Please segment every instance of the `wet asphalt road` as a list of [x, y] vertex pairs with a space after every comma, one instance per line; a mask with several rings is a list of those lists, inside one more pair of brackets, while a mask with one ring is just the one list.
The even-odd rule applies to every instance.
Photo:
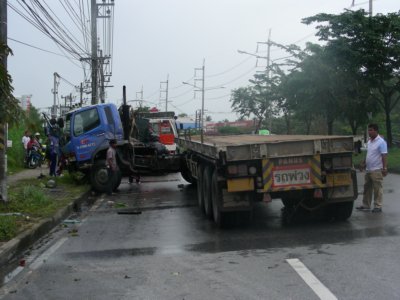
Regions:
[[[400, 176], [391, 174], [385, 179], [384, 212], [380, 214], [355, 211], [347, 222], [331, 222], [316, 220], [298, 222], [289, 226], [284, 225], [280, 200], [275, 200], [270, 204], [258, 203], [253, 221], [249, 224], [238, 225], [228, 229], [217, 229], [211, 221], [206, 220], [197, 208], [196, 190], [177, 175], [148, 178], [140, 185], [123, 182], [118, 195], [101, 197], [90, 210], [83, 213], [75, 219], [82, 222], [58, 229], [35, 246], [26, 260], [26, 266], [12, 279], [0, 289], [0, 297], [7, 299], [320, 299], [400, 299], [400, 293], [400, 217]], [[297, 259], [303, 264], [298, 270], [287, 259]], [[358, 190], [362, 191], [362, 177], [360, 177]], [[355, 205], [362, 201], [360, 196]]]

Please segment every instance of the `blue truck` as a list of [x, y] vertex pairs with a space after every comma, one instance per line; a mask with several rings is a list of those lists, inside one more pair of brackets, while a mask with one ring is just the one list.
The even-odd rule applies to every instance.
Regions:
[[150, 132], [150, 120], [138, 116], [125, 101], [119, 109], [113, 104], [98, 104], [79, 108], [68, 112], [65, 116], [60, 140], [62, 159], [70, 172], [79, 171], [87, 175], [94, 191], [105, 192], [107, 187], [108, 178], [106, 166], [106, 153], [111, 139], [117, 139], [117, 160], [119, 168], [118, 178], [113, 188], [117, 189], [123, 177], [128, 177], [131, 183], [136, 178], [137, 182], [142, 174], [161, 174], [180, 171], [181, 165], [181, 159], [179, 153], [170, 153], [163, 144], [158, 141], [157, 136]]

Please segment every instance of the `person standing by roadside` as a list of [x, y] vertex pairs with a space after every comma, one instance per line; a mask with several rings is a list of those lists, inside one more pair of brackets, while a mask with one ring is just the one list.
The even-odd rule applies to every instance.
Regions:
[[28, 155], [28, 144], [30, 140], [30, 134], [28, 130], [27, 130], [24, 132], [24, 136], [22, 138], [22, 143], [24, 150], [24, 162], [26, 163]]
[[56, 171], [57, 161], [59, 149], [59, 140], [56, 136], [49, 134], [49, 145], [50, 165], [50, 171], [49, 175], [52, 176], [56, 176]]
[[108, 175], [108, 182], [107, 193], [108, 195], [112, 195], [113, 189], [115, 182], [117, 174], [118, 168], [116, 156], [116, 150], [117, 142], [114, 138], [109, 141], [109, 147], [107, 151], [106, 160], [106, 164]]
[[355, 209], [363, 211], [370, 211], [372, 202], [372, 195], [374, 198], [374, 207], [372, 210], [373, 213], [378, 213], [382, 212], [383, 192], [383, 178], [388, 174], [387, 167], [387, 154], [388, 154], [386, 141], [378, 134], [378, 124], [368, 124], [368, 130], [369, 140], [367, 144], [367, 153], [365, 161], [361, 165], [361, 169], [366, 171], [365, 178], [363, 200], [363, 204]]

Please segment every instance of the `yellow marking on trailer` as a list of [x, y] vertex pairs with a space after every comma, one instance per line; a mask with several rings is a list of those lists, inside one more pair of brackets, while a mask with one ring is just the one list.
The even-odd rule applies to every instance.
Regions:
[[227, 188], [228, 192], [233, 192], [250, 191], [254, 190], [254, 179], [252, 178], [239, 178], [235, 179], [228, 179], [227, 182]]

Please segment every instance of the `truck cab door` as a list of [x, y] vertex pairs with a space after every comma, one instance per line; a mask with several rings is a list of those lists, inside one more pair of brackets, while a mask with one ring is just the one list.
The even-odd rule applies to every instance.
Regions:
[[71, 141], [75, 150], [76, 157], [77, 161], [82, 162], [86, 161], [91, 159], [93, 154], [97, 149], [103, 145], [107, 145], [104, 125], [101, 121], [101, 117], [97, 107], [93, 107], [82, 111], [77, 112], [73, 117], [71, 131]]

